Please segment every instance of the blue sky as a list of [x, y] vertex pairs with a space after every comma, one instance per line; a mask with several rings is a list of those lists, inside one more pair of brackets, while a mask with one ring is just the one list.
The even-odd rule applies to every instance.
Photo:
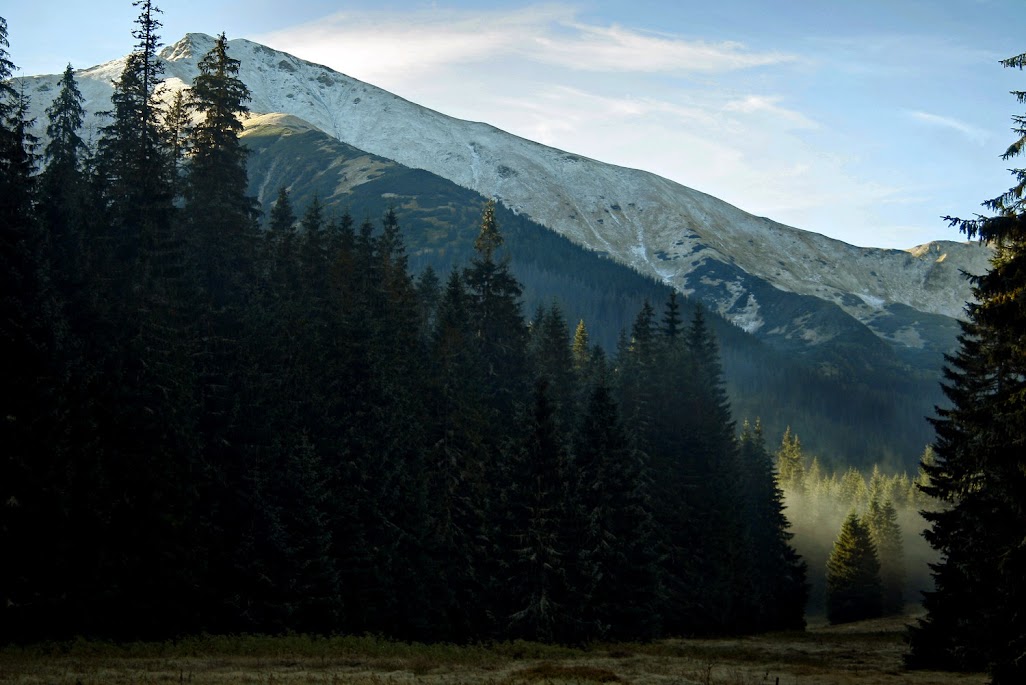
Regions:
[[[998, 60], [1025, 51], [1026, 2], [1019, 0], [790, 0], [511, 2], [256, 0], [160, 0], [165, 44], [189, 32], [226, 33], [229, 38], [249, 38], [328, 66], [453, 116], [490, 123], [514, 134], [608, 162], [649, 170], [725, 200], [755, 214], [860, 245], [904, 248], [935, 239], [963, 239], [939, 218], [943, 214], [968, 215], [1012, 184], [1000, 155], [1011, 141], [1010, 117], [1023, 109], [1007, 92], [1026, 89], [1026, 73], [1000, 68]], [[91, 66], [129, 52], [136, 9], [129, 1], [53, 2], [39, 0], [0, 10], [8, 22], [11, 57], [25, 75]]]

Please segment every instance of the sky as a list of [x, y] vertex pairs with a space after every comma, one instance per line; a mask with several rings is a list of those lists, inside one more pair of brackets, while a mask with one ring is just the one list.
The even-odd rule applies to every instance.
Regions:
[[[1026, 1], [1014, 0], [582, 0], [578, 2], [242, 0], [160, 0], [163, 43], [173, 43], [188, 32], [225, 33], [229, 39], [247, 38], [326, 66], [453, 117], [486, 122], [513, 134], [602, 161], [650, 171], [724, 200], [754, 214], [862, 246], [906, 248], [929, 241], [965, 239], [940, 218], [983, 213], [980, 203], [1013, 185], [1002, 154], [1013, 140], [1011, 117], [1024, 111], [1008, 91], [1026, 89], [1026, 72], [1001, 68], [999, 60], [1025, 52]], [[121, 56], [133, 49], [131, 34], [138, 11], [129, 0], [35, 0], [0, 9], [8, 24], [10, 58], [24, 75], [61, 72], [67, 64], [83, 69]]]

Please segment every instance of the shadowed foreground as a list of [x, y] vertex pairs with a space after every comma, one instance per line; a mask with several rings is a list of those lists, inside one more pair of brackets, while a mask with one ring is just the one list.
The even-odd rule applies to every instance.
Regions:
[[919, 685], [983, 685], [987, 676], [918, 671], [903, 671], [906, 618], [887, 618], [833, 627], [814, 622], [806, 633], [780, 633], [744, 638], [692, 640], [665, 640], [650, 644], [599, 645], [584, 651], [522, 642], [486, 646], [412, 645], [369, 638], [245, 637], [200, 637], [172, 643], [144, 643], [119, 646], [84, 641], [0, 650], [0, 682], [81, 684], [156, 683], [232, 684], [249, 683], [425, 683], [451, 684], [502, 683], [688, 683], [738, 685], [811, 683], [877, 685], [908, 683]]

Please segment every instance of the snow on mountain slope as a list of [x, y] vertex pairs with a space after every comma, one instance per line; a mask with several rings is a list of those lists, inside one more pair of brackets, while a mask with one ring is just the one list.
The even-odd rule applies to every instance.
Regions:
[[[980, 273], [987, 268], [990, 250], [977, 244], [940, 241], [903, 251], [858, 247], [755, 216], [708, 195], [647, 172], [607, 164], [523, 139], [482, 123], [459, 120], [425, 108], [361, 81], [247, 40], [231, 40], [228, 54], [241, 61], [240, 75], [252, 92], [252, 113], [289, 113], [354, 146], [412, 167], [424, 169], [500, 201], [578, 243], [609, 255], [688, 294], [701, 289], [713, 307], [749, 331], [758, 332], [767, 324], [763, 304], [753, 295], [741, 273], [766, 281], [777, 289], [830, 301], [892, 343], [915, 346], [920, 333], [907, 315], [899, 325], [880, 325], [881, 320], [907, 308], [927, 314], [959, 318], [970, 292], [959, 271]], [[191, 34], [162, 50], [169, 92], [189, 85], [197, 72], [197, 62], [213, 46], [214, 38], [203, 34]], [[111, 82], [121, 74], [124, 59], [76, 72], [90, 111], [108, 110]], [[23, 78], [39, 121], [56, 92], [57, 76]], [[735, 267], [734, 271], [713, 268], [717, 262]]]

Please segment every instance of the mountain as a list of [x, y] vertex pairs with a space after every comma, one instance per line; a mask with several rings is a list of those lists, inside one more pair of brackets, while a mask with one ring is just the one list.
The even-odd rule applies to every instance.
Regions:
[[[929, 427], [922, 418], [940, 398], [935, 372], [916, 373], [906, 368], [886, 343], [864, 330], [861, 338], [846, 337], [845, 347], [835, 344], [836, 355], [827, 372], [824, 361], [789, 353], [751, 335], [713, 312], [706, 316], [720, 344], [727, 390], [736, 417], [762, 420], [768, 435], [780, 435], [789, 424], [803, 437], [806, 448], [840, 463], [866, 464], [886, 458], [896, 465], [909, 466], [929, 439]], [[358, 221], [380, 217], [388, 208], [395, 211], [402, 227], [410, 264], [416, 272], [429, 265], [442, 275], [467, 264], [473, 256], [484, 197], [424, 170], [410, 168], [347, 145], [291, 115], [271, 114], [251, 117], [241, 138], [249, 150], [250, 193], [260, 200], [266, 216], [279, 188], [287, 185], [294, 206], [304, 209], [317, 197], [331, 215], [347, 212]], [[658, 308], [668, 299], [671, 288], [612, 259], [582, 247], [525, 216], [500, 206], [496, 211], [511, 269], [524, 286], [523, 303], [528, 314], [557, 300], [569, 322], [586, 321], [592, 340], [612, 352], [622, 329], [627, 331], [646, 300]], [[698, 303], [694, 298], [683, 299], [681, 316], [688, 321]]]
[[[986, 269], [990, 250], [975, 243], [936, 242], [903, 251], [856, 247], [747, 213], [713, 197], [644, 171], [614, 166], [528, 141], [484, 124], [454, 119], [329, 69], [246, 40], [229, 42], [230, 54], [241, 61], [240, 76], [253, 92], [247, 144], [258, 151], [250, 161], [253, 191], [266, 206], [282, 184], [296, 188], [317, 186], [320, 199], [357, 209], [400, 199], [393, 184], [407, 184], [404, 203], [416, 205], [427, 186], [446, 196], [456, 191], [439, 189], [439, 178], [484, 196], [496, 197], [518, 218], [556, 233], [593, 254], [586, 269], [605, 263], [621, 264], [692, 297], [781, 353], [801, 357], [818, 379], [880, 387], [901, 376], [913, 384], [902, 392], [921, 399], [907, 414], [921, 416], [931, 411], [942, 353], [953, 347], [959, 316], [970, 291], [960, 272], [980, 273]], [[214, 45], [211, 36], [191, 34], [160, 52], [165, 63], [166, 95], [191, 83], [200, 58]], [[449, 215], [436, 204], [419, 235], [411, 264], [453, 261], [443, 242], [453, 241], [455, 203], [449, 202]], [[123, 59], [76, 72], [88, 112], [108, 110], [112, 82], [123, 70]], [[38, 121], [56, 93], [58, 75], [21, 78]], [[332, 148], [332, 138], [353, 148]], [[636, 310], [620, 312], [620, 319], [633, 317]], [[321, 162], [297, 164], [296, 156]], [[92, 133], [103, 122], [91, 118]], [[877, 412], [890, 412], [884, 402]]]

